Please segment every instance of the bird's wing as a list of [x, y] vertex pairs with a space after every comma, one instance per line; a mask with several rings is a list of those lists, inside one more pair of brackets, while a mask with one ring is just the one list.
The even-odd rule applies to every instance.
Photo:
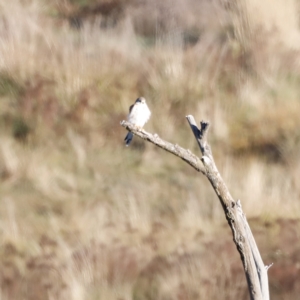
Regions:
[[135, 104], [132, 104], [129, 108], [129, 114], [130, 114]]

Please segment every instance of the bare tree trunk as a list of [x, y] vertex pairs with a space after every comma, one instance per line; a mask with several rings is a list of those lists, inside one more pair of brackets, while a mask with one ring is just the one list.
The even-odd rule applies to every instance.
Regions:
[[208, 122], [201, 121], [199, 129], [192, 115], [186, 117], [193, 132], [203, 157], [200, 159], [189, 150], [187, 150], [177, 145], [172, 144], [161, 139], [157, 134], [153, 135], [143, 130], [140, 130], [133, 125], [125, 121], [120, 124], [134, 134], [179, 157], [207, 177], [216, 193], [224, 211], [228, 223], [232, 231], [233, 239], [241, 258], [243, 265], [248, 285], [251, 300], [269, 300], [269, 292], [267, 271], [268, 267], [264, 266], [263, 262], [251, 231], [241, 206], [240, 200], [235, 201], [232, 197], [215, 164], [211, 150], [207, 140], [209, 126]]

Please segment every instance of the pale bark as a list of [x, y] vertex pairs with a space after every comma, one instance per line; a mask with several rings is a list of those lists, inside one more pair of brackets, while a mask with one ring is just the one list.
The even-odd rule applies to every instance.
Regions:
[[136, 135], [177, 156], [207, 177], [216, 193], [224, 211], [228, 223], [232, 231], [233, 239], [241, 258], [243, 265], [248, 285], [251, 300], [269, 300], [269, 294], [267, 269], [264, 265], [257, 247], [253, 236], [241, 206], [240, 200], [235, 201], [232, 197], [215, 164], [210, 146], [207, 141], [209, 123], [201, 121], [199, 129], [192, 115], [186, 117], [193, 132], [203, 157], [200, 159], [189, 150], [165, 141], [156, 134], [153, 135], [143, 130], [139, 129], [133, 125], [125, 121], [122, 122], [121, 125]]

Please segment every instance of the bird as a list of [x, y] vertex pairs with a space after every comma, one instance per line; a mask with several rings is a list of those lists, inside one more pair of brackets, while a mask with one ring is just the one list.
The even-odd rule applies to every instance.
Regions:
[[[149, 108], [146, 103], [146, 99], [144, 97], [141, 97], [137, 98], [134, 104], [130, 106], [129, 111], [129, 113], [127, 119], [128, 122], [133, 124], [139, 128], [140, 129], [142, 129], [145, 124], [149, 119], [151, 115], [151, 112]], [[133, 138], [133, 133], [129, 131], [124, 140], [125, 140], [126, 147], [128, 147]]]

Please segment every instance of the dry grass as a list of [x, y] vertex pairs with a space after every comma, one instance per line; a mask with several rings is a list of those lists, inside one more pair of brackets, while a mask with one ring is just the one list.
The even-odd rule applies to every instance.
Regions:
[[[1, 178], [0, 229], [0, 299], [215, 299], [245, 299], [245, 285], [240, 286], [229, 280], [233, 276], [237, 276], [236, 265], [227, 261], [239, 259], [230, 242], [223, 241], [219, 232], [224, 219], [220, 206], [207, 181], [181, 161], [136, 139], [128, 150], [122, 144], [125, 133], [118, 122], [125, 118], [129, 105], [141, 94], [148, 99], [153, 116], [146, 128], [166, 139], [199, 153], [185, 120], [185, 115], [192, 113], [198, 120], [207, 119], [212, 123], [210, 139], [219, 168], [235, 198], [240, 198], [248, 217], [256, 216], [269, 221], [278, 218], [299, 218], [299, 144], [299, 57], [297, 41], [285, 33], [300, 34], [293, 18], [287, 18], [295, 3], [273, 5], [267, 2], [255, 19], [247, 18], [255, 7], [255, 1], [245, 1], [245, 7], [227, 7], [223, 1], [168, 1], [163, 4], [156, 0], [135, 7], [130, 1], [116, 20], [108, 16], [83, 13], [81, 29], [73, 29], [65, 15], [81, 16], [82, 5], [78, 1], [45, 3], [37, 0], [11, 0], [0, 4], [0, 174]], [[272, 6], [273, 28], [265, 28], [259, 16], [269, 10], [267, 5]], [[217, 261], [214, 255], [226, 248], [226, 253]], [[121, 1], [111, 1], [113, 7], [124, 7]], [[87, 7], [103, 3], [86, 1], [83, 7]], [[222, 298], [213, 286], [217, 284], [222, 291]], [[218, 235], [221, 243], [213, 244]], [[207, 247], [214, 249], [208, 256]]]

